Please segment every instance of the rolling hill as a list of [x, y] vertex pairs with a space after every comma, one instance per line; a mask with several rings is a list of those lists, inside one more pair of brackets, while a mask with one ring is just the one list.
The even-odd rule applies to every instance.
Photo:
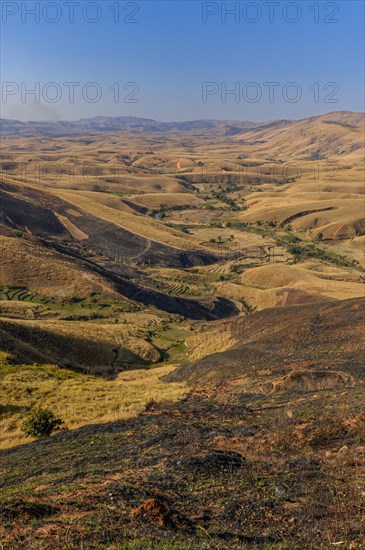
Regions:
[[[12, 549], [39, 548], [164, 550], [268, 548], [361, 549], [364, 538], [365, 411], [364, 406], [364, 257], [363, 113], [338, 112], [296, 121], [283, 120], [260, 123], [210, 120], [170, 123], [132, 117], [99, 117], [72, 122], [26, 122], [2, 120], [0, 203], [0, 369], [1, 403], [0, 466], [0, 545]], [[49, 408], [65, 422], [60, 433], [30, 443], [22, 429], [23, 418], [33, 407]]]
[[[90, 548], [121, 545], [126, 548], [218, 548], [304, 547], [328, 548], [328, 541], [344, 540], [361, 549], [364, 535], [363, 515], [365, 416], [363, 397], [364, 384], [363, 350], [361, 341], [364, 319], [364, 300], [351, 300], [333, 304], [266, 310], [249, 318], [226, 321], [216, 327], [215, 336], [231, 330], [239, 343], [226, 351], [173, 371], [160, 370], [164, 383], [152, 377], [153, 372], [140, 377], [137, 372], [121, 375], [113, 382], [101, 381], [97, 384], [89, 377], [54, 369], [10, 364], [2, 359], [3, 386], [8, 397], [14, 395], [13, 382], [17, 379], [17, 404], [38, 396], [54, 405], [55, 394], [68, 424], [77, 429], [62, 431], [52, 437], [1, 451], [2, 540], [13, 548], [27, 547], [52, 549], [55, 539], [72, 548], [85, 544]], [[6, 413], [16, 420], [19, 405], [11, 404]], [[77, 395], [77, 402], [72, 409], [65, 409], [72, 395]], [[140, 402], [149, 387], [153, 400]], [[94, 411], [99, 401], [101, 407], [98, 424]]]

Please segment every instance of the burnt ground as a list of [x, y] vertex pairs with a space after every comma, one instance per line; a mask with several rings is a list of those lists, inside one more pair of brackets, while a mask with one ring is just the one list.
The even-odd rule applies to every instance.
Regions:
[[89, 426], [1, 452], [1, 540], [3, 548], [77, 549], [81, 548], [196, 549], [294, 548], [329, 549], [335, 544], [347, 549], [364, 548], [365, 524], [365, 405], [362, 397], [363, 387], [355, 387], [344, 392], [333, 390], [315, 392], [249, 396], [244, 394], [233, 400], [224, 395], [192, 394], [179, 403], [161, 405], [149, 404], [145, 412], [136, 419]]
[[[171, 296], [158, 289], [155, 281], [147, 276], [142, 268], [147, 265], [182, 268], [213, 263], [219, 260], [216, 256], [203, 250], [182, 250], [147, 239], [90, 214], [50, 194], [28, 187], [20, 187], [10, 184], [0, 183], [0, 233], [9, 236], [14, 236], [14, 232], [22, 232], [22, 239], [30, 239], [40, 247], [45, 247], [63, 255], [67, 261], [71, 260], [79, 267], [98, 274], [111, 283], [120, 294], [135, 302], [148, 306], [153, 306], [163, 311], [196, 320], [202, 319], [213, 320], [236, 315], [239, 311], [234, 303], [226, 298], [211, 296], [196, 299]], [[77, 242], [57, 218], [56, 213], [66, 217], [89, 237], [86, 242]]]
[[[228, 352], [220, 354], [220, 368], [227, 371], [227, 383], [221, 383], [216, 355], [204, 360], [204, 365], [213, 365], [208, 378], [216, 377], [216, 384], [207, 384], [207, 371], [198, 364], [177, 369], [172, 377], [193, 382], [195, 389], [181, 402], [160, 405], [150, 402], [143, 414], [131, 420], [88, 426], [1, 452], [1, 540], [3, 548], [82, 549], [252, 549], [327, 549], [338, 546], [347, 550], [364, 549], [365, 533], [365, 420], [364, 377], [359, 358], [363, 300], [350, 300], [345, 302], [284, 310], [270, 310], [243, 320], [223, 321], [238, 323], [243, 345], [230, 351], [240, 354], [240, 361]], [[291, 382], [266, 390], [259, 385], [265, 378], [261, 370], [270, 366], [266, 356], [255, 355], [250, 381], [256, 376], [257, 385], [255, 391], [234, 384], [233, 372], [239, 377], [255, 337], [258, 343], [275, 329], [276, 341], [292, 359], [291, 368], [296, 373], [337, 372], [352, 379], [331, 378], [331, 384], [314, 384], [311, 377], [308, 384]], [[277, 371], [281, 357], [275, 354]], [[287, 377], [286, 364], [281, 373]], [[200, 372], [201, 384], [195, 383]]]
[[212, 253], [201, 250], [183, 250], [155, 241], [150, 240], [91, 214], [51, 194], [28, 187], [19, 187], [12, 184], [0, 183], [0, 222], [13, 229], [24, 231], [28, 230], [35, 236], [64, 242], [66, 244], [73, 240], [70, 234], [57, 218], [56, 213], [65, 217], [79, 229], [88, 236], [87, 245], [89, 249], [108, 258], [113, 259], [118, 263], [130, 261], [142, 265], [184, 268], [196, 265], [208, 265], [218, 261], [218, 257]]
[[[247, 317], [240, 317], [224, 320], [214, 329], [218, 332], [229, 331], [239, 344], [223, 352], [213, 354], [192, 364], [181, 366], [166, 378], [171, 381], [185, 381], [193, 385], [209, 384], [213, 386], [228, 385], [241, 377], [254, 383], [258, 381], [265, 382], [267, 391], [272, 390], [276, 383], [287, 389], [316, 389], [326, 386], [347, 386], [365, 379], [365, 356], [364, 341], [365, 315], [365, 299], [360, 298], [327, 303], [311, 304], [292, 307], [267, 309]], [[262, 369], [266, 369], [263, 377]]]

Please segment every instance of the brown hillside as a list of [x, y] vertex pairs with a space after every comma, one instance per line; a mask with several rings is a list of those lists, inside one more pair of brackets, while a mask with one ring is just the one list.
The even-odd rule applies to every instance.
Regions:
[[216, 353], [188, 366], [181, 366], [166, 379], [173, 381], [186, 381], [197, 387], [216, 386], [227, 386], [233, 391], [269, 392], [283, 388], [294, 390], [305, 389], [310, 390], [325, 386], [345, 386], [364, 380], [365, 373], [363, 340], [365, 315], [365, 299], [355, 299], [328, 304], [315, 304], [287, 308], [269, 309], [246, 318], [239, 318], [216, 325], [215, 330], [217, 334], [224, 331], [230, 333], [237, 344], [222, 353]]

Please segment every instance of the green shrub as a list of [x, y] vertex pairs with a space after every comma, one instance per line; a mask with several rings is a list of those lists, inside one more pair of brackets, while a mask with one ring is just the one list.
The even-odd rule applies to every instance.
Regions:
[[350, 267], [354, 265], [353, 261], [349, 260], [344, 256], [329, 252], [310, 243], [311, 244], [303, 245], [292, 244], [287, 247], [288, 252], [294, 256], [294, 261], [300, 261], [301, 259], [312, 258], [318, 259], [322, 261], [326, 261], [337, 265], [346, 267]]
[[22, 430], [25, 435], [39, 438], [42, 437], [47, 437], [51, 435], [51, 433], [60, 428], [60, 427], [64, 422], [54, 414], [50, 409], [35, 408], [29, 411], [22, 425]]

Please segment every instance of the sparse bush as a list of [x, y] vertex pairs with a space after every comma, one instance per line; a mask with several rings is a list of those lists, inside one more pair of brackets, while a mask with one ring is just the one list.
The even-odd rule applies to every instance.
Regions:
[[42, 437], [48, 437], [61, 426], [64, 422], [59, 418], [49, 409], [44, 409], [40, 408], [35, 408], [29, 411], [22, 425], [22, 430], [25, 435], [39, 438]]
[[244, 269], [244, 265], [242, 264], [235, 264], [230, 266], [230, 271], [233, 273], [239, 274], [243, 273]]
[[299, 245], [295, 244], [289, 245], [287, 249], [289, 253], [293, 255], [295, 263], [301, 259], [308, 258], [315, 258], [324, 261], [330, 262], [335, 264], [341, 266], [349, 267], [353, 265], [353, 261], [349, 260], [344, 256], [333, 253], [320, 248], [311, 243], [306, 245]]
[[279, 246], [286, 246], [289, 242], [290, 244], [295, 243], [299, 243], [302, 241], [297, 236], [291, 233], [288, 233], [288, 234], [281, 236], [278, 239], [277, 237], [276, 244]]

